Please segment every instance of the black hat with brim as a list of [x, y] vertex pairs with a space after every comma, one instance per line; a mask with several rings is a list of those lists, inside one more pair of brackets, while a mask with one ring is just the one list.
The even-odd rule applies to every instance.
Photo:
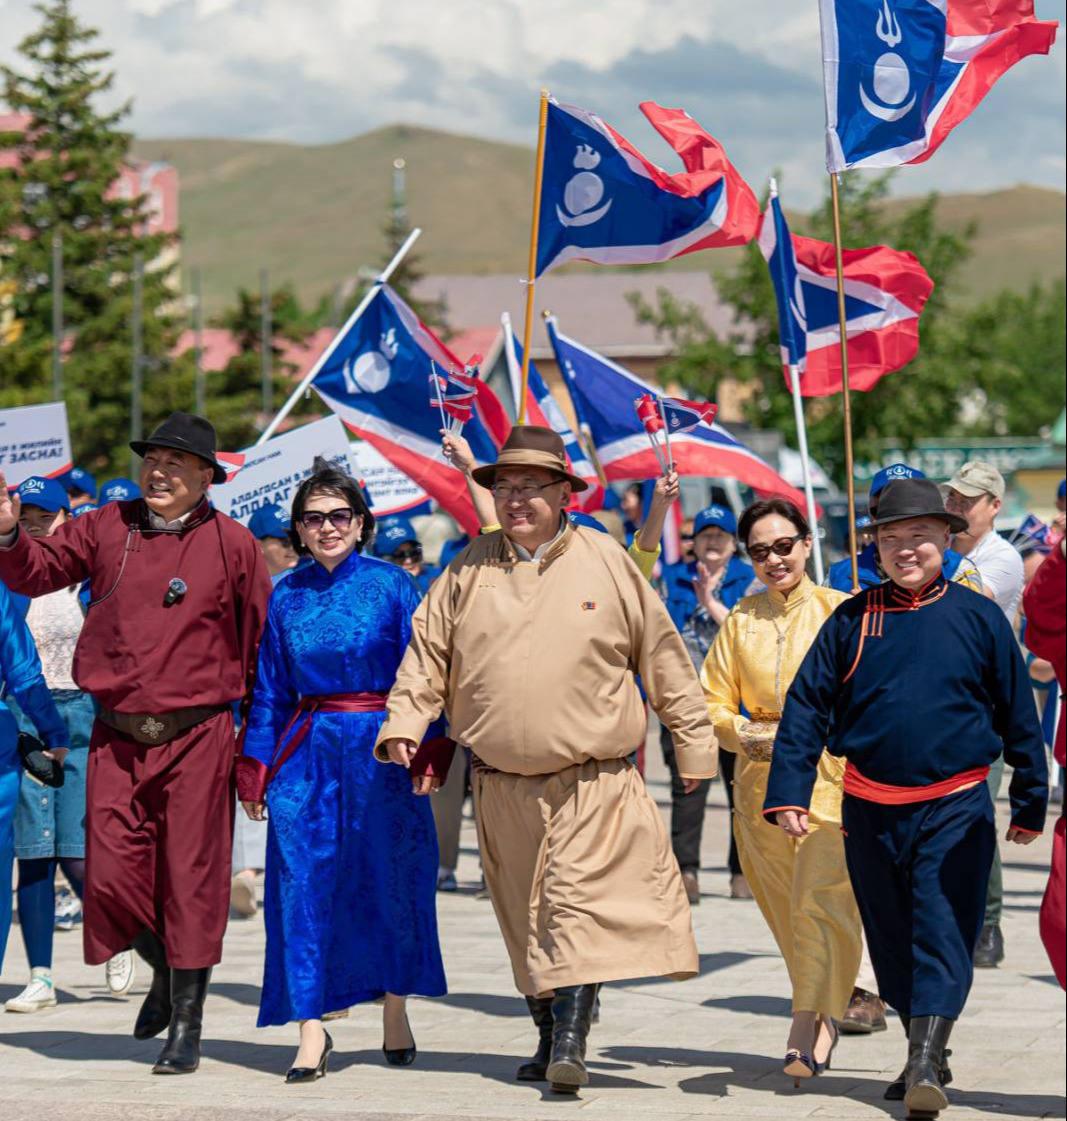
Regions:
[[150, 446], [174, 449], [192, 454], [207, 462], [213, 469], [213, 484], [226, 482], [227, 470], [216, 458], [216, 436], [214, 428], [208, 420], [197, 415], [174, 411], [146, 440], [131, 441], [129, 447], [142, 458]]
[[923, 478], [898, 479], [888, 484], [880, 493], [878, 504], [878, 516], [871, 524], [876, 527], [901, 521], [922, 518], [934, 518], [947, 523], [952, 533], [960, 533], [967, 530], [968, 522], [963, 518], [946, 510], [939, 487], [933, 481]]

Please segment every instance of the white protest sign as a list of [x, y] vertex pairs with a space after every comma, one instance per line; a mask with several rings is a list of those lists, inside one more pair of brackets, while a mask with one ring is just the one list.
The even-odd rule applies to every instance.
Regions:
[[216, 508], [246, 525], [254, 511], [273, 502], [288, 511], [297, 488], [302, 480], [311, 474], [314, 458], [319, 456], [338, 461], [347, 469], [349, 441], [343, 425], [335, 415], [304, 425], [245, 450], [245, 462], [232, 481], [211, 486], [210, 497]]
[[66, 409], [64, 402], [0, 409], [0, 465], [9, 485], [16, 485], [30, 476], [54, 477], [69, 470], [73, 465]]
[[377, 518], [407, 511], [428, 501], [428, 495], [377, 451], [372, 445], [364, 441], [352, 441], [349, 446], [351, 463], [353, 474], [362, 481], [370, 496], [372, 512]]

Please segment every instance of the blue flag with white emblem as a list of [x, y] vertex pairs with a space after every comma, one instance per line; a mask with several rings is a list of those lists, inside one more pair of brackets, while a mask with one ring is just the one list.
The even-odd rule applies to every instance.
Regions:
[[827, 168], [832, 173], [855, 167], [890, 167], [927, 160], [955, 126], [964, 121], [1003, 74], [1022, 58], [1035, 53], [1048, 54], [1059, 24], [1035, 19], [1032, 0], [820, 0], [827, 126]]
[[646, 118], [680, 157], [686, 171], [670, 174], [650, 161], [614, 129], [589, 111], [550, 100], [547, 114], [536, 272], [538, 276], [573, 259], [605, 264], [637, 264], [664, 261], [696, 250], [743, 244], [753, 239], [759, 214], [757, 198], [727, 158], [721, 146], [684, 111], [646, 102], [639, 105]]

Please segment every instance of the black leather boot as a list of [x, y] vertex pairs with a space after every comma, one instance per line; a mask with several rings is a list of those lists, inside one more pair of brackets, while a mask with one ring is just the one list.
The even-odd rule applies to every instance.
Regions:
[[535, 1055], [528, 1061], [521, 1064], [517, 1069], [516, 1078], [520, 1081], [544, 1081], [551, 1055], [553, 1034], [552, 997], [539, 998], [528, 996], [525, 999], [532, 1018], [539, 1031], [539, 1040]]
[[905, 1071], [905, 1091], [904, 1100], [910, 1114], [929, 1114], [938, 1112], [948, 1107], [948, 1098], [944, 1090], [944, 1062], [946, 1046], [953, 1026], [953, 1021], [939, 1016], [912, 1017], [909, 1028], [909, 1048], [907, 1065]]
[[[897, 1079], [888, 1085], [883, 1096], [886, 1101], [904, 1101], [906, 1089], [906, 1067], [901, 1072]], [[947, 1047], [943, 1052], [940, 1074], [941, 1085], [946, 1086], [952, 1082], [952, 1074], [948, 1064], [948, 1059], [952, 1053]], [[898, 1014], [906, 1035], [909, 1033], [910, 1023], [910, 1017]]]
[[552, 999], [551, 1012], [553, 1021], [551, 1054], [546, 1074], [552, 1092], [573, 1094], [589, 1080], [584, 1060], [589, 1029], [598, 988], [596, 984], [558, 987]]
[[171, 999], [173, 1010], [166, 1044], [153, 1068], [154, 1074], [182, 1074], [197, 1071], [200, 1059], [200, 1043], [203, 1007], [211, 974], [211, 968], [196, 969], [172, 969], [171, 974]]
[[155, 1037], [169, 1026], [172, 1012], [171, 999], [171, 978], [164, 945], [158, 936], [146, 928], [132, 940], [131, 947], [153, 969], [153, 978], [136, 1020], [133, 1033], [135, 1038], [143, 1040]]

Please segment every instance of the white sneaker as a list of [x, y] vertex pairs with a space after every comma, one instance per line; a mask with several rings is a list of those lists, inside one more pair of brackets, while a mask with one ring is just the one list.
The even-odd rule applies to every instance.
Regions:
[[107, 988], [113, 996], [125, 996], [133, 986], [136, 975], [136, 966], [134, 954], [130, 949], [117, 954], [107, 961], [105, 968]]
[[55, 1006], [57, 1002], [53, 982], [48, 971], [34, 970], [29, 983], [20, 994], [6, 1001], [5, 1008], [6, 1012], [31, 1013]]
[[54, 922], [55, 930], [66, 932], [72, 931], [75, 925], [82, 922], [82, 903], [73, 892], [67, 889], [63, 889], [56, 895], [55, 916]]

